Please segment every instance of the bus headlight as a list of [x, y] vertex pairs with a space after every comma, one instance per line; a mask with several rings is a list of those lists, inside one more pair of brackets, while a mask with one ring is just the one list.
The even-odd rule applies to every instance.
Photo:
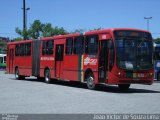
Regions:
[[152, 73], [148, 73], [147, 76], [148, 77], [152, 78], [153, 76], [154, 78], [154, 74]]
[[149, 73], [149, 76], [152, 77], [155, 75], [153, 73]]
[[117, 72], [117, 76], [120, 77], [124, 77], [124, 74], [121, 72]]
[[122, 75], [121, 74], [121, 72], [118, 72], [118, 76]]

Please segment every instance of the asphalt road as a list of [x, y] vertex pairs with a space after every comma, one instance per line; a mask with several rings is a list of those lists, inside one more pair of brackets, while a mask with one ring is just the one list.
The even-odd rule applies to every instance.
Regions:
[[152, 85], [131, 85], [131, 88], [127, 92], [119, 91], [118, 87], [114, 86], [101, 86], [96, 90], [88, 90], [85, 84], [78, 84], [67, 82], [56, 82], [51, 84], [47, 84], [36, 80], [36, 78], [32, 77], [28, 78], [25, 80], [15, 80], [14, 75], [8, 74], [4, 74], [4, 72], [0, 70], [0, 113], [10, 113], [40, 114], [45, 113], [43, 114], [54, 113], [62, 114], [66, 113], [83, 114], [95, 113], [100, 114], [109, 114], [132, 113], [134, 114], [139, 113], [152, 114], [156, 113], [160, 113], [160, 82], [156, 82]]

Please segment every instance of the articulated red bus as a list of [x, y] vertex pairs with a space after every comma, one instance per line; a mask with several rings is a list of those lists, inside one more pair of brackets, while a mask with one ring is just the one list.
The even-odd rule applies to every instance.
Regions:
[[152, 84], [154, 75], [153, 60], [153, 47], [152, 38], [151, 34], [147, 31], [135, 29], [119, 28], [114, 29], [108, 29], [86, 32], [83, 34], [78, 33], [74, 34], [62, 35], [44, 38], [42, 38], [39, 40], [26, 40], [18, 42], [12, 42], [8, 43], [7, 49], [7, 69], [6, 67], [8, 73], [15, 73], [15, 79], [24, 79], [29, 76], [35, 76], [39, 79], [44, 79], [46, 83], [50, 83], [52, 79], [76, 81], [87, 83], [88, 89], [94, 89], [97, 84], [107, 84], [118, 85], [120, 89], [128, 89], [132, 83], [143, 84]]

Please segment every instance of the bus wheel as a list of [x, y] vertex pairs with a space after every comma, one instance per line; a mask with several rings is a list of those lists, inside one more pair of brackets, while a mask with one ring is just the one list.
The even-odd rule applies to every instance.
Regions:
[[18, 68], [16, 68], [15, 73], [15, 79], [19, 80], [19, 72]]
[[130, 86], [130, 84], [119, 84], [118, 86], [120, 90], [128, 90]]
[[20, 80], [26, 79], [25, 78], [25, 76], [23, 76], [19, 75], [19, 70], [20, 69], [16, 68], [15, 73], [15, 79]]
[[51, 70], [47, 69], [45, 71], [44, 79], [46, 83], [50, 83], [50, 71]]
[[95, 89], [95, 85], [96, 87], [94, 77], [92, 73], [89, 73], [87, 76], [87, 87], [92, 90]]
[[38, 82], [39, 81], [43, 81], [45, 79], [42, 77], [37, 77]]

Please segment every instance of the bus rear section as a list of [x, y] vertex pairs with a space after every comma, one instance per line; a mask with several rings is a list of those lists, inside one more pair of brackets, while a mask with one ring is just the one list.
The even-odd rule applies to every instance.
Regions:
[[[41, 40], [23, 40], [25, 41], [16, 42], [12, 42], [8, 43], [7, 48], [7, 72], [13, 74], [15, 74], [15, 78], [18, 79], [25, 79], [25, 77], [34, 76], [38, 78], [39, 78], [44, 77], [44, 73], [43, 62], [40, 63], [40, 61], [44, 61], [42, 60], [48, 57], [46, 57], [48, 54], [48, 49], [41, 45]], [[43, 54], [44, 54], [44, 58], [43, 58], [39, 56]], [[41, 73], [41, 69], [43, 69], [42, 76]], [[46, 50], [45, 55], [44, 53], [44, 49]], [[48, 65], [48, 60], [47, 63], [46, 61], [47, 65]], [[47, 38], [45, 39], [49, 39], [51, 38]], [[50, 67], [52, 66], [47, 66]], [[41, 74], [41, 77], [40, 76]]]
[[27, 41], [16, 42], [12, 42], [8, 43], [7, 48], [7, 69], [6, 67], [7, 72], [13, 74], [14, 72], [16, 79], [23, 79], [27, 76], [32, 76], [32, 57], [31, 55], [32, 51], [31, 47], [32, 45], [32, 41], [30, 40], [25, 40]]

